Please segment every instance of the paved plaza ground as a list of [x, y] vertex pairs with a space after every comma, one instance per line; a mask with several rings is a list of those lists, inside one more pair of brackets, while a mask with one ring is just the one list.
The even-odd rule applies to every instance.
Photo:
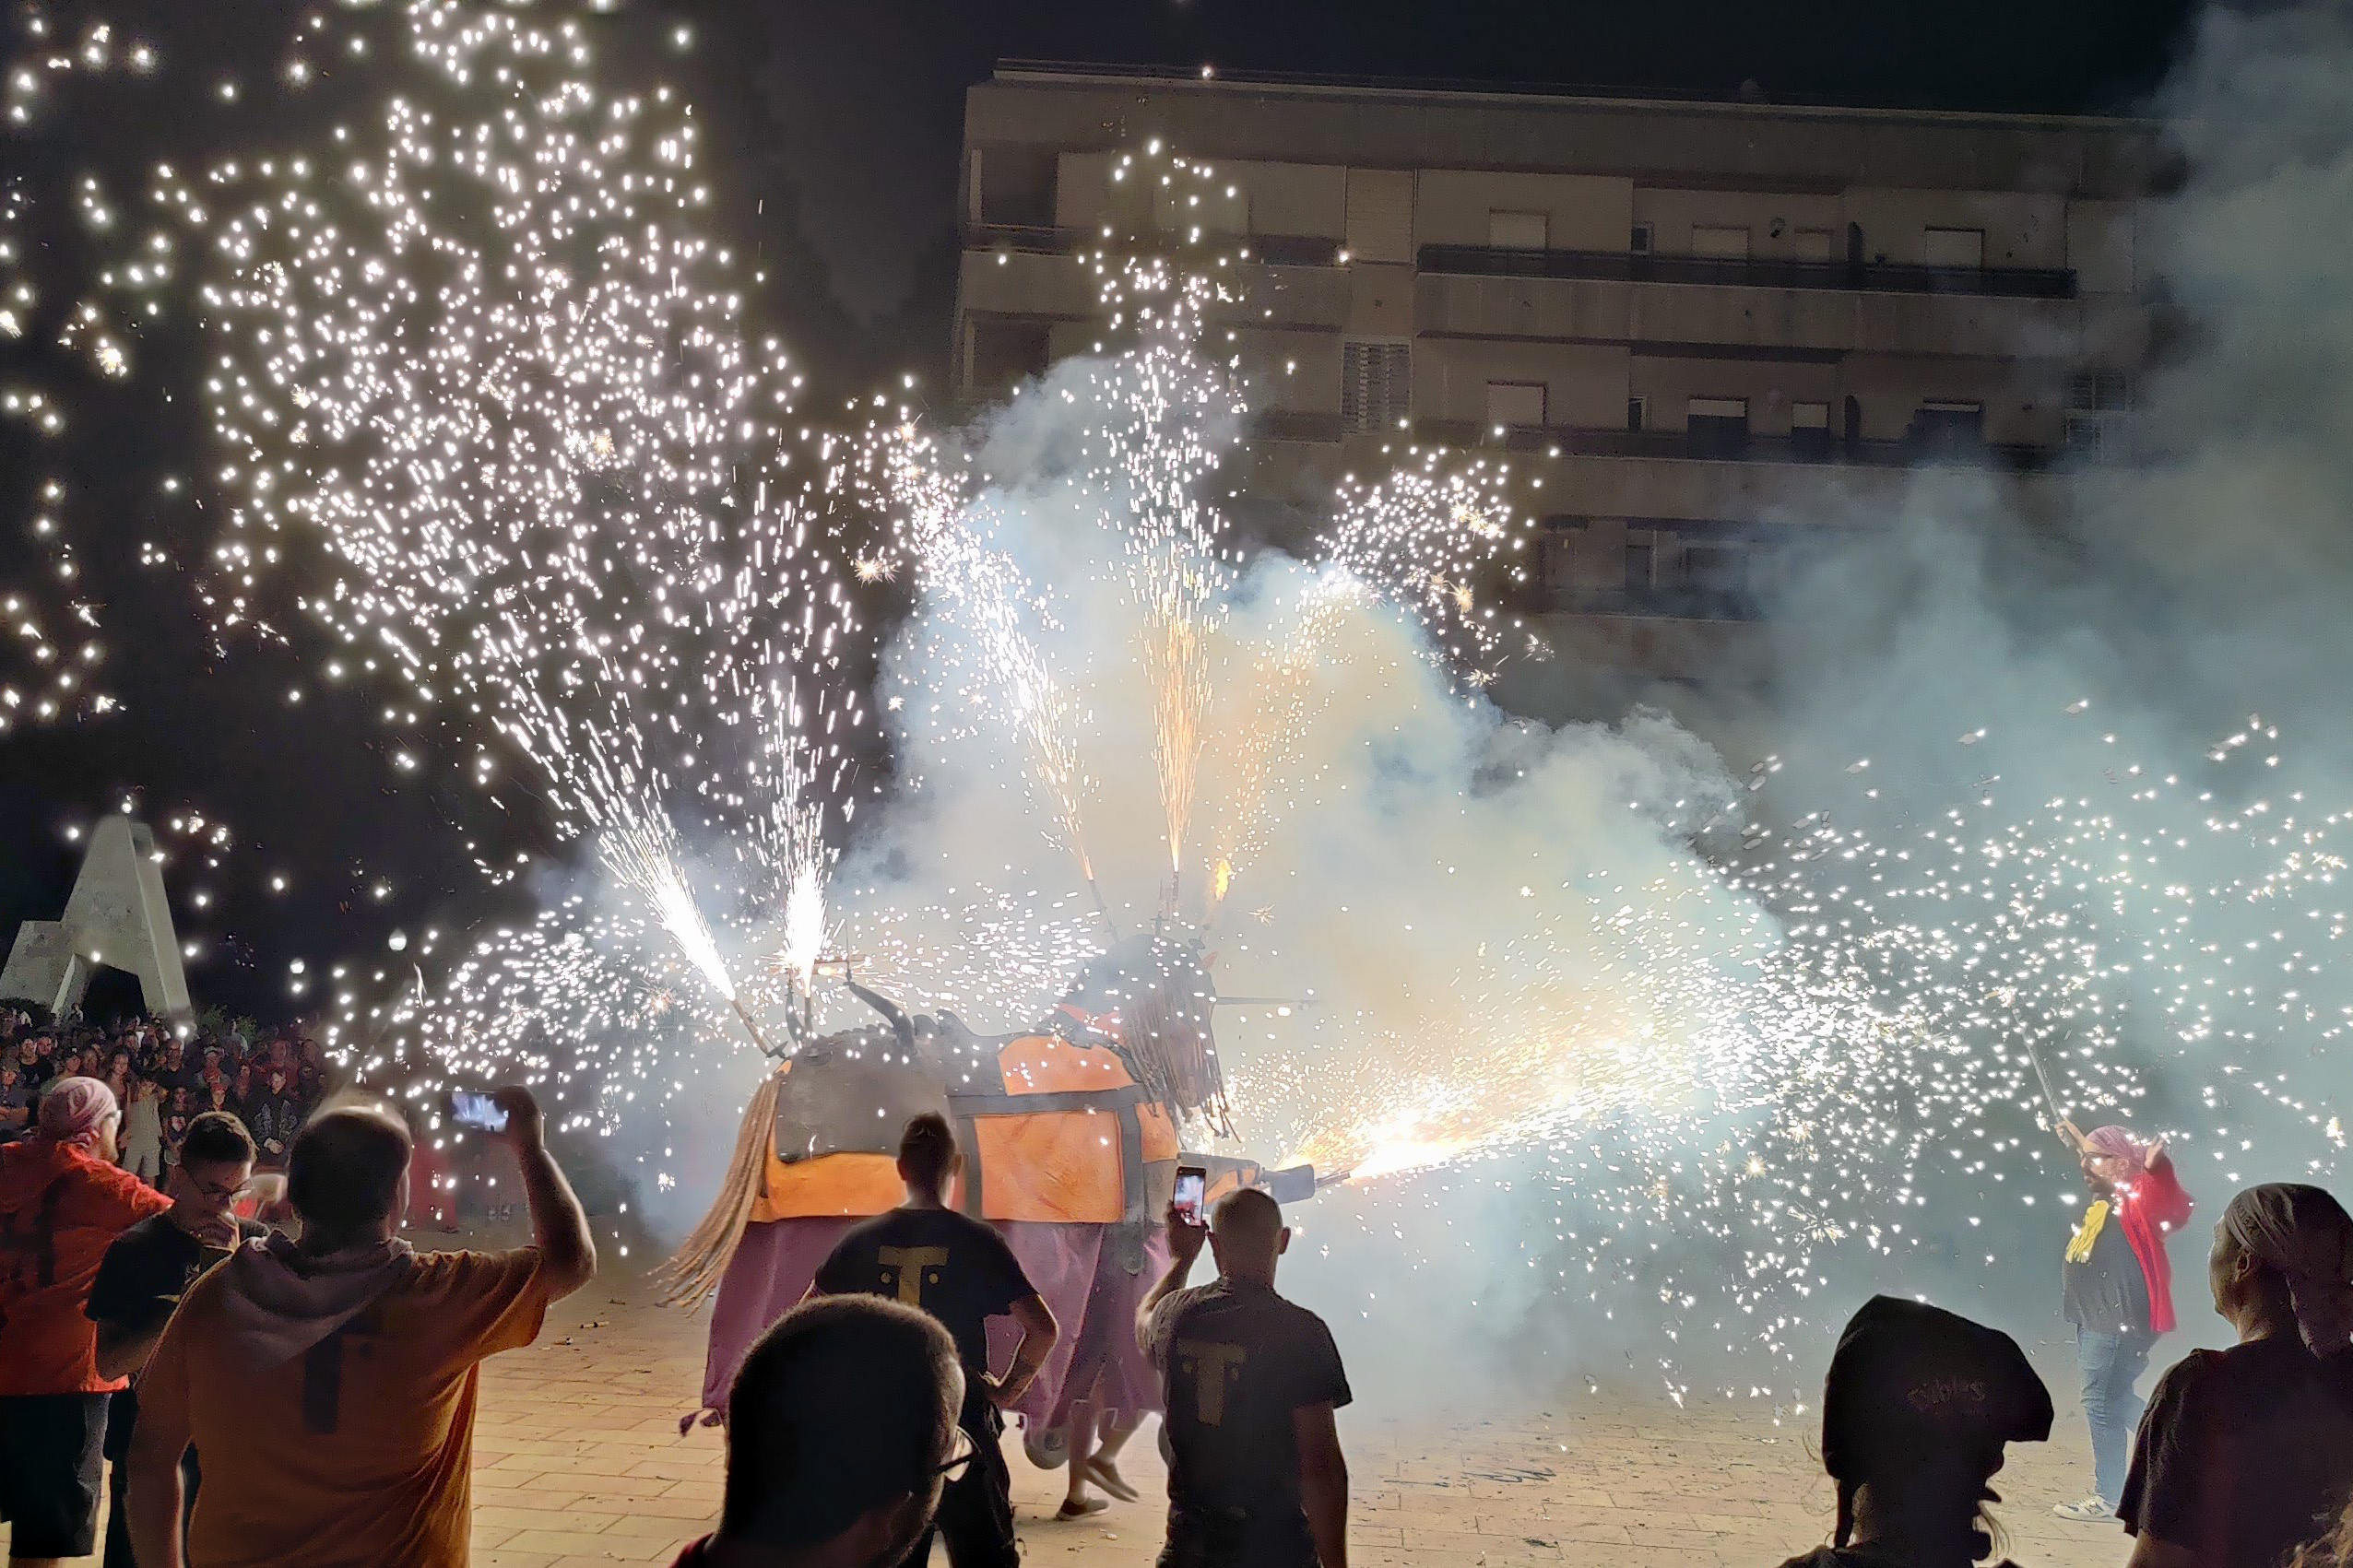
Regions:
[[[1827, 1539], [1833, 1497], [1815, 1460], [1812, 1430], [1775, 1426], [1766, 1412], [1738, 1406], [1677, 1410], [1663, 1403], [1579, 1394], [1574, 1406], [1399, 1421], [1360, 1404], [1342, 1418], [1354, 1474], [1353, 1558], [1370, 1568], [1588, 1563], [1596, 1568], [1767, 1568]], [[653, 1306], [638, 1283], [607, 1278], [553, 1310], [539, 1344], [487, 1362], [476, 1445], [474, 1562], [480, 1568], [604, 1568], [612, 1563], [668, 1563], [681, 1543], [711, 1527], [721, 1496], [721, 1436], [714, 1430], [677, 1431], [700, 1383], [704, 1319]], [[2127, 1554], [2122, 1533], [2056, 1521], [2050, 1506], [2082, 1492], [2089, 1461], [2078, 1415], [2069, 1406], [2049, 1447], [2017, 1450], [2001, 1482], [2009, 1552], [2028, 1567], [2115, 1568]], [[1061, 1478], [1029, 1468], [1011, 1445], [1020, 1527], [1030, 1562], [1085, 1568], [1149, 1564], [1159, 1543], [1161, 1474], [1150, 1427], [1130, 1444], [1125, 1468], [1146, 1499], [1078, 1523], [1054, 1521]]]

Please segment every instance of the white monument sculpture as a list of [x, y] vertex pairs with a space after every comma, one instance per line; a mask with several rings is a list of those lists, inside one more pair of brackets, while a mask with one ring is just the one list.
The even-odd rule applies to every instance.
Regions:
[[60, 1015], [79, 1005], [97, 969], [121, 969], [137, 977], [147, 1011], [182, 1023], [193, 1017], [190, 999], [150, 829], [123, 814], [108, 814], [96, 826], [61, 920], [51, 922], [25, 921], [19, 926], [0, 977], [0, 999], [34, 999]]

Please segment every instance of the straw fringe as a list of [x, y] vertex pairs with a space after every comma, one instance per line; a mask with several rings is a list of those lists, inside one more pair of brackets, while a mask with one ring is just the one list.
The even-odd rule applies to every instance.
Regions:
[[743, 1236], [762, 1189], [783, 1080], [782, 1072], [769, 1074], [753, 1095], [746, 1111], [731, 1161], [714, 1205], [678, 1250], [653, 1276], [663, 1303], [693, 1310], [717, 1290]]

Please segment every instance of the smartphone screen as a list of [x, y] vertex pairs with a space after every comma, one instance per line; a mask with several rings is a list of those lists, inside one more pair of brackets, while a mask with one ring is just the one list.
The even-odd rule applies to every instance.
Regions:
[[1206, 1181], [1205, 1169], [1182, 1166], [1176, 1173], [1173, 1198], [1173, 1206], [1186, 1223], [1199, 1227], [1204, 1223], [1203, 1212]]
[[507, 1113], [495, 1102], [491, 1095], [479, 1091], [456, 1090], [451, 1091], [451, 1115], [462, 1126], [494, 1133], [505, 1131], [508, 1121]]

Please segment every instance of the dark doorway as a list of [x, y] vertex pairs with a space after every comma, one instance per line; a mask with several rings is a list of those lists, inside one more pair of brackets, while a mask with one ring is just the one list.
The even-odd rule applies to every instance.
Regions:
[[102, 965], [93, 972], [80, 1007], [86, 1020], [111, 1022], [139, 1018], [146, 1012], [139, 979], [130, 972]]
[[1850, 395], [1845, 396], [1843, 402], [1843, 439], [1846, 451], [1850, 457], [1859, 454], [1862, 440], [1861, 406], [1858, 398]]
[[1862, 225], [1850, 221], [1847, 228], [1847, 263], [1850, 288], [1862, 289], [1864, 272], [1864, 236]]

